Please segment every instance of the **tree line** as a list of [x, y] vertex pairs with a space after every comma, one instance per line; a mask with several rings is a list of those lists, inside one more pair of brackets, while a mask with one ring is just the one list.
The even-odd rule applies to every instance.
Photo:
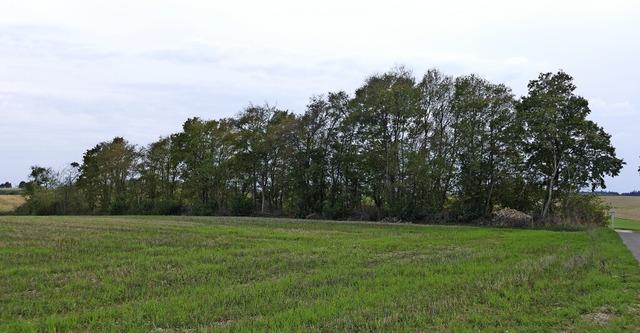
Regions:
[[499, 206], [513, 208], [543, 219], [564, 218], [585, 219], [574, 207], [587, 199], [578, 194], [583, 189], [605, 189], [604, 176], [617, 176], [623, 165], [603, 128], [586, 118], [590, 112], [587, 100], [574, 93], [573, 78], [562, 71], [542, 74], [528, 84], [528, 95], [516, 99], [510, 88], [475, 75], [452, 77], [432, 68], [419, 78], [402, 66], [368, 77], [353, 94], [341, 91], [311, 97], [305, 111], [299, 115], [268, 104], [248, 106], [234, 117], [210, 120], [192, 118], [185, 121], [180, 132], [165, 136], [144, 147], [135, 146], [122, 137], [100, 143], [85, 152], [81, 163], [73, 163], [61, 171], [38, 166], [32, 167], [27, 188], [28, 201], [20, 210], [27, 214], [130, 214], [269, 215], [339, 219], [379, 220], [388, 217], [409, 221], [486, 221]]

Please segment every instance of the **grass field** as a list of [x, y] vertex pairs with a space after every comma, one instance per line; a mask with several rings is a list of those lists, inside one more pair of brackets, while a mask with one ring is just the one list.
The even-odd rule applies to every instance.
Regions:
[[0, 217], [0, 332], [67, 331], [165, 332], [232, 331], [400, 331], [502, 331], [628, 332], [640, 330], [640, 267], [610, 228], [578, 232], [326, 222], [237, 218], [133, 217]]
[[640, 221], [633, 220], [621, 218], [616, 218], [614, 224], [616, 225], [612, 226], [616, 229], [621, 229], [632, 230], [635, 232], [640, 232]]
[[6, 213], [14, 211], [16, 207], [22, 205], [25, 201], [24, 197], [20, 195], [0, 195], [0, 213]]
[[636, 232], [640, 232], [640, 197], [632, 196], [602, 196], [603, 201], [611, 205], [615, 210], [615, 229], [624, 229], [633, 230]]

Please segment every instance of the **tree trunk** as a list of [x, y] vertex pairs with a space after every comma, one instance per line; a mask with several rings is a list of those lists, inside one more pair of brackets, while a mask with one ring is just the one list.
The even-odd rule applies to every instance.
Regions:
[[553, 188], [555, 185], [555, 181], [558, 176], [558, 171], [557, 162], [553, 174], [549, 179], [547, 186], [547, 196], [546, 196], [544, 204], [542, 213], [542, 217], [543, 219], [547, 217], [549, 210], [553, 200]]

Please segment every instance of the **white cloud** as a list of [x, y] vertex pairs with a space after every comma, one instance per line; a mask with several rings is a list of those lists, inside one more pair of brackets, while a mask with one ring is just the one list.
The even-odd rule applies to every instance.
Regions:
[[[85, 150], [118, 134], [140, 145], [177, 130], [187, 117], [217, 118], [231, 116], [250, 103], [268, 102], [301, 113], [311, 95], [340, 90], [352, 93], [367, 76], [404, 63], [418, 77], [433, 66], [452, 76], [476, 73], [492, 81], [512, 87], [517, 97], [526, 93], [527, 82], [542, 72], [554, 72], [562, 68], [574, 77], [579, 93], [591, 100], [592, 118], [612, 134], [619, 153], [629, 161], [637, 161], [635, 142], [640, 141], [638, 131], [633, 127], [638, 118], [637, 79], [640, 75], [639, 48], [636, 44], [640, 3], [626, 0], [596, 1], [477, 1], [465, 0], [416, 2], [411, 0], [355, 2], [334, 0], [314, 3], [295, 1], [185, 1], [115, 0], [73, 1], [0, 0], [0, 123], [4, 142], [15, 142], [20, 135], [35, 138], [21, 142], [21, 153], [8, 143], [0, 144], [2, 157], [16, 162], [10, 169], [3, 169], [16, 184], [32, 163], [56, 165], [78, 159]], [[640, 189], [640, 178], [631, 172], [619, 186], [621, 190]]]

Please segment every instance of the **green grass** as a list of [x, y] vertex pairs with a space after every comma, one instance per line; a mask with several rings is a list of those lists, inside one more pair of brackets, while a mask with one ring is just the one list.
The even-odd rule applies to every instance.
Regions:
[[633, 230], [637, 232], [640, 232], [640, 221], [622, 218], [615, 218], [615, 226], [614, 224], [615, 229], [622, 229]]
[[132, 217], [0, 217], [0, 332], [69, 331], [159, 332], [204, 331], [335, 331], [419, 331], [620, 332], [640, 330], [640, 267], [611, 228], [578, 232], [324, 222], [238, 218]]

